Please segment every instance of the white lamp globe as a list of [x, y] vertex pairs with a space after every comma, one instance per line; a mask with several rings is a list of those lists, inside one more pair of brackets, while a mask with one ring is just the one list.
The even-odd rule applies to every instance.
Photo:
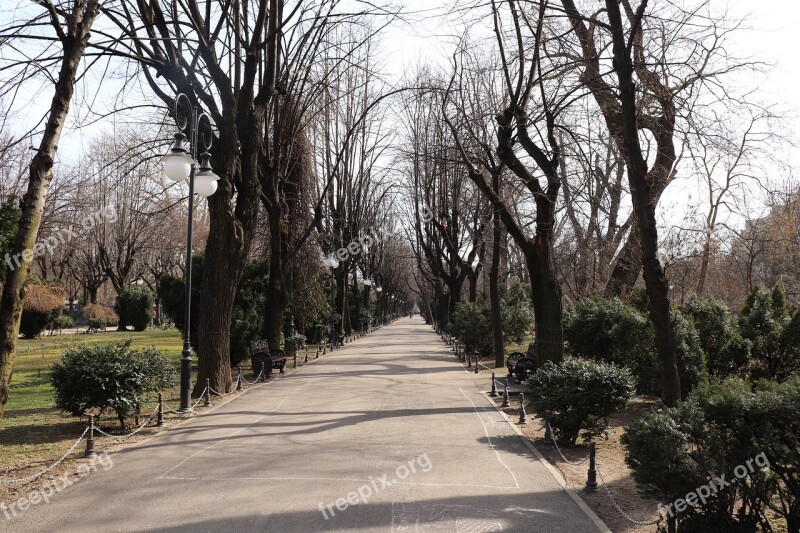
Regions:
[[200, 196], [207, 198], [214, 194], [217, 190], [219, 177], [214, 173], [210, 164], [210, 155], [207, 151], [200, 155], [200, 164], [198, 172], [194, 175], [194, 191]]
[[195, 176], [194, 188], [194, 192], [202, 197], [207, 198], [213, 195], [218, 190], [218, 182], [217, 184], [218, 177], [215, 179], [208, 176]]
[[179, 132], [174, 135], [175, 139], [170, 149], [170, 152], [162, 158], [163, 167], [163, 171], [167, 178], [173, 181], [178, 182], [188, 179], [190, 175], [193, 162], [192, 158], [188, 156], [184, 143], [186, 138], [183, 133]]
[[178, 182], [188, 179], [191, 171], [191, 158], [190, 158], [184, 154], [170, 153], [162, 159], [163, 165], [163, 170], [166, 177], [173, 181]]

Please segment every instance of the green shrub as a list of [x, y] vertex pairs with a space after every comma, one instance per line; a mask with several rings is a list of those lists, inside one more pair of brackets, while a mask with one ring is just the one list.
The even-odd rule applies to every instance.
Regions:
[[[660, 361], [656, 350], [654, 329], [648, 317], [638, 310], [615, 299], [582, 299], [566, 310], [564, 324], [565, 339], [573, 354], [628, 367], [636, 378], [637, 390], [642, 393], [659, 394], [661, 389]], [[680, 313], [673, 309], [671, 315], [678, 359], [678, 368], [681, 379], [682, 389], [685, 394], [707, 379], [705, 357], [697, 330]]]
[[61, 309], [56, 312], [52, 313], [49, 321], [47, 326], [49, 330], [53, 331], [66, 329], [75, 327], [75, 323], [72, 317]]
[[679, 373], [681, 382], [682, 395], [686, 395], [699, 385], [708, 382], [708, 372], [705, 352], [701, 346], [699, 334], [693, 324], [684, 317], [676, 308], [672, 308], [670, 313], [672, 326], [675, 339]]
[[787, 308], [783, 288], [779, 284], [769, 293], [759, 286], [754, 287], [748, 296], [739, 321], [742, 336], [752, 342], [752, 353], [750, 369], [752, 377], [782, 381], [800, 372], [800, 332], [800, 310]]
[[747, 367], [750, 359], [751, 342], [743, 338], [739, 330], [737, 319], [724, 302], [710, 298], [701, 298], [693, 295], [682, 309], [683, 314], [691, 319], [699, 335], [700, 344], [706, 354], [709, 373], [716, 377], [726, 377], [738, 374], [743, 374]]
[[[800, 421], [796, 414], [800, 399], [800, 378], [794, 378], [785, 383], [760, 381], [753, 385], [743, 380], [733, 379], [700, 386], [678, 407], [647, 413], [628, 427], [622, 441], [626, 449], [626, 460], [640, 489], [667, 502], [683, 497], [708, 483], [708, 476], [724, 476], [731, 481], [739, 465], [749, 465], [746, 476], [727, 487], [722, 488], [698, 507], [691, 507], [676, 518], [683, 531], [773, 530], [766, 529], [768, 508], [785, 519], [794, 497], [800, 490]], [[706, 529], [710, 524], [730, 524], [730, 529]], [[760, 470], [766, 460], [770, 470]]]
[[293, 355], [306, 345], [306, 337], [299, 333], [295, 333], [294, 335], [285, 339], [285, 352], [287, 356]]
[[119, 317], [120, 327], [133, 326], [134, 331], [143, 331], [150, 325], [152, 318], [152, 310], [154, 302], [154, 295], [152, 291], [142, 288], [122, 288], [118, 293], [114, 306], [114, 310]]
[[534, 320], [534, 314], [531, 299], [531, 289], [529, 284], [518, 283], [509, 288], [501, 286], [501, 318], [503, 335], [506, 342], [519, 343], [523, 341], [529, 333]]
[[130, 340], [121, 343], [69, 349], [52, 368], [51, 380], [55, 391], [55, 406], [75, 416], [81, 416], [94, 409], [100, 411], [113, 410], [124, 428], [125, 418], [133, 414], [146, 394], [172, 387], [175, 383], [175, 370], [166, 358], [154, 348], [131, 350]]
[[463, 301], [457, 304], [454, 312], [451, 317], [451, 332], [465, 343], [468, 350], [487, 356], [493, 352], [493, 338], [490, 325], [489, 312], [489, 307], [486, 301], [475, 302]]
[[26, 338], [32, 339], [37, 337], [45, 330], [52, 319], [61, 312], [65, 295], [63, 289], [55, 286], [30, 284], [25, 287], [25, 296], [20, 324], [20, 333]]
[[583, 430], [585, 439], [601, 434], [608, 425], [608, 417], [624, 408], [635, 393], [635, 381], [629, 370], [609, 363], [599, 362], [576, 358], [567, 358], [557, 365], [549, 361], [528, 380], [528, 392], [532, 401], [533, 408], [539, 416], [549, 421], [558, 440], [571, 445], [575, 443], [579, 435]]

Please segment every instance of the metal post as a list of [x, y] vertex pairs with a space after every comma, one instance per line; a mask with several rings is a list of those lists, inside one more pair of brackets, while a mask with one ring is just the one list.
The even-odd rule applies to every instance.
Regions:
[[509, 395], [508, 386], [508, 379], [506, 379], [504, 385], [504, 389], [503, 402], [500, 407], [510, 407]]
[[472, 368], [472, 359], [471, 354], [467, 354], [467, 359], [468, 363], [467, 368]]
[[492, 372], [492, 380], [490, 396], [494, 397], [498, 396], [497, 388], [496, 387], [495, 374], [496, 373]]
[[[180, 384], [180, 402], [179, 411], [185, 412], [190, 410], [191, 396], [191, 347], [190, 342], [191, 320], [192, 257], [194, 197], [194, 178], [197, 165], [193, 162], [190, 169], [188, 199], [188, 223], [186, 257], [186, 267], [184, 285], [185, 300], [184, 305], [184, 342], [181, 359]], [[196, 162], [197, 141], [198, 111], [196, 107], [192, 107], [189, 126], [190, 153], [192, 160]]]
[[94, 419], [94, 415], [89, 415], [89, 428], [85, 452], [85, 457], [96, 457], [95, 448], [94, 435], [95, 423]]
[[266, 382], [267, 378], [266, 369], [266, 361], [262, 361], [261, 366], [261, 380], [262, 382]]
[[210, 379], [206, 377], [206, 382], [205, 397], [204, 406], [207, 407], [211, 405], [210, 390]]
[[163, 394], [159, 391], [158, 398], [158, 407], [157, 422], [156, 427], [162, 427], [164, 423], [163, 416]]
[[476, 354], [475, 357], [475, 369], [474, 373], [477, 374], [479, 374], [479, 363], [478, 354]]
[[237, 368], [238, 372], [237, 385], [237, 391], [241, 391], [243, 388], [243, 378], [241, 370], [238, 366]]
[[597, 481], [596, 460], [596, 451], [595, 442], [591, 442], [589, 452], [590, 452], [589, 461], [589, 468], [587, 474], [587, 479], [586, 486], [589, 491], [594, 490], [598, 485]]
[[526, 424], [527, 422], [527, 418], [525, 410], [524, 401], [524, 395], [522, 392], [520, 395], [520, 412], [518, 424]]

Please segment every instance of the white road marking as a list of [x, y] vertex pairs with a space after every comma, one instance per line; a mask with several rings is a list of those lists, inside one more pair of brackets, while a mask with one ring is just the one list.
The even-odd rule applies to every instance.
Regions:
[[503, 461], [499, 453], [493, 443], [487, 427], [475, 404], [464, 391], [460, 386], [459, 389], [466, 399], [470, 402], [484, 429], [485, 434], [487, 438], [487, 441], [490, 447], [494, 452], [498, 461], [502, 464], [513, 478], [516, 488], [520, 488], [519, 484], [515, 475], [508, 465]]

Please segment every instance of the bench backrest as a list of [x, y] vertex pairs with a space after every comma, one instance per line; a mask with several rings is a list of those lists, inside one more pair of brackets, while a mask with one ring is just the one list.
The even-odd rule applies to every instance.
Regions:
[[525, 357], [525, 354], [518, 352], [513, 352], [508, 356], [507, 363], [507, 367], [511, 370], [514, 368], [519, 360]]
[[255, 340], [251, 342], [251, 354], [269, 353], [269, 348], [268, 341], [265, 339], [258, 339], [260, 340]]

